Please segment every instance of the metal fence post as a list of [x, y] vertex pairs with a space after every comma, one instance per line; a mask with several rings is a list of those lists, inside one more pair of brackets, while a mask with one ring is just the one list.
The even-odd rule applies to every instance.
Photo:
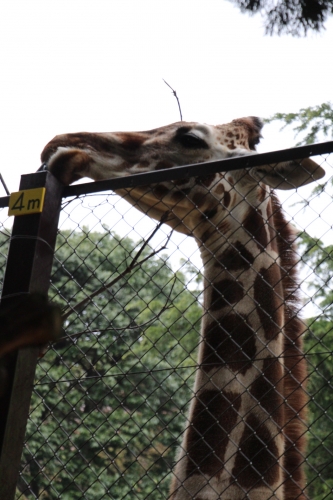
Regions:
[[[2, 294], [2, 304], [13, 303], [17, 297], [27, 293], [36, 292], [47, 294], [49, 285], [60, 210], [63, 187], [52, 175], [46, 172], [31, 174], [21, 176], [20, 190], [32, 189], [42, 187], [46, 188], [44, 207], [42, 213], [19, 216], [15, 217], [10, 244]], [[8, 377], [6, 388], [0, 399], [0, 500], [13, 500], [15, 496], [16, 485], [18, 477], [26, 427], [38, 353], [38, 348], [28, 348], [7, 356], [5, 361]]]

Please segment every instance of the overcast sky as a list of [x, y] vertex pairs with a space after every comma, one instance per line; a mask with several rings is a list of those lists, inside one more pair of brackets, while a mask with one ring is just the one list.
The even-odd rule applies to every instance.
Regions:
[[[0, 3], [0, 61], [1, 73], [0, 111], [2, 160], [0, 170], [12, 192], [18, 189], [20, 174], [36, 171], [40, 164], [40, 153], [44, 145], [56, 134], [74, 131], [144, 130], [179, 120], [177, 102], [163, 82], [162, 77], [175, 88], [180, 98], [184, 119], [214, 124], [227, 122], [234, 118], [250, 115], [267, 117], [278, 111], [296, 111], [302, 107], [319, 104], [332, 98], [333, 21], [328, 22], [326, 31], [319, 35], [309, 34], [308, 38], [265, 37], [262, 18], [245, 16], [227, 0], [13, 0]], [[295, 144], [292, 131], [279, 132], [279, 126], [266, 126], [260, 151], [289, 147]]]

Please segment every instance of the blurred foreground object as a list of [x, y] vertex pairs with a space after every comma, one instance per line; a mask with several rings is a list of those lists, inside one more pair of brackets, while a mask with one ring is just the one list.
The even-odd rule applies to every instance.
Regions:
[[62, 322], [60, 309], [58, 307], [48, 303], [47, 297], [39, 294], [32, 294], [24, 296], [10, 305], [3, 307], [0, 311], [0, 357], [9, 352], [23, 347], [32, 346], [43, 345], [60, 337], [62, 329]]

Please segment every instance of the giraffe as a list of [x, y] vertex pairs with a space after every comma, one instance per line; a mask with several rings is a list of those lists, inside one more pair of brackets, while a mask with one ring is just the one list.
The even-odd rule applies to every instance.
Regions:
[[[195, 238], [200, 250], [204, 270], [203, 313], [196, 378], [185, 431], [173, 474], [169, 500], [269, 500], [306, 500], [305, 479], [303, 470], [306, 424], [306, 395], [304, 387], [307, 374], [302, 348], [303, 323], [298, 314], [298, 288], [295, 267], [294, 233], [286, 219], [273, 188], [289, 189], [301, 186], [324, 176], [324, 170], [310, 159], [223, 173], [205, 175], [204, 168], [201, 176], [115, 191], [151, 218], [164, 221], [174, 229]], [[77, 133], [57, 136], [44, 148], [41, 158], [51, 173], [67, 185], [83, 177], [99, 180], [124, 176], [182, 165], [253, 154], [261, 137], [262, 121], [255, 117], [245, 117], [227, 124], [214, 126], [192, 122], [180, 122], [145, 132]]]

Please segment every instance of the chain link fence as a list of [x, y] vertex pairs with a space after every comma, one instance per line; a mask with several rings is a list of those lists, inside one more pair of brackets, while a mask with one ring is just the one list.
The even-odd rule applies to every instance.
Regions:
[[[104, 499], [163, 500], [168, 498], [173, 469], [184, 430], [196, 372], [201, 320], [204, 313], [202, 267], [199, 251], [193, 238], [174, 232], [166, 225], [159, 224], [114, 194], [93, 193], [63, 199], [49, 298], [63, 309], [64, 335], [58, 342], [51, 345], [38, 363], [16, 496], [20, 500], [28, 499], [99, 500]], [[308, 367], [308, 391], [307, 450], [304, 458], [307, 480], [306, 497], [316, 500], [330, 499], [333, 494], [333, 422], [332, 387], [333, 382], [332, 345], [333, 334], [332, 241], [332, 176], [333, 153], [314, 158], [328, 173], [325, 181], [281, 194], [286, 216], [298, 230], [298, 265], [303, 304], [301, 314], [309, 329], [304, 336], [304, 346]], [[0, 237], [0, 266], [4, 269], [11, 224], [3, 210]]]

